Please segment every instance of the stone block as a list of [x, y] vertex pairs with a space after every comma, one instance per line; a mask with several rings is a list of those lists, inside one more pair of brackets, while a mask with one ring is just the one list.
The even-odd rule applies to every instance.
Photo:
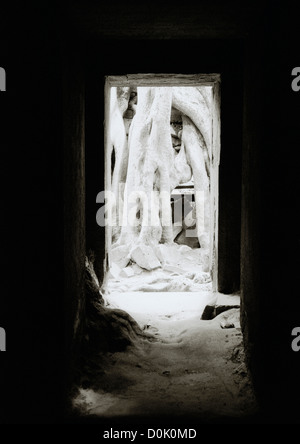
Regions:
[[130, 277], [135, 275], [134, 269], [130, 266], [123, 268], [120, 273], [120, 277]]
[[164, 244], [157, 244], [154, 249], [156, 256], [161, 263], [164, 263], [166, 260], [165, 255], [166, 257], [166, 248]]
[[119, 276], [121, 271], [121, 269], [117, 264], [113, 263], [112, 263], [109, 270], [109, 277], [110, 277], [116, 280], [119, 280]]
[[134, 247], [132, 251], [131, 252], [131, 259], [138, 265], [142, 268], [146, 269], [147, 270], [152, 270], [161, 266], [161, 264], [153, 250], [150, 246], [144, 245], [139, 245], [135, 247]]
[[129, 247], [126, 245], [121, 245], [119, 246], [114, 247], [111, 249], [110, 256], [111, 262], [117, 264], [121, 269], [126, 267], [128, 264], [130, 260], [129, 253]]
[[237, 308], [232, 308], [228, 310], [227, 310], [216, 317], [216, 318], [220, 323], [220, 327], [223, 328], [240, 328], [240, 310]]
[[172, 245], [160, 244], [158, 244], [155, 248], [155, 254], [162, 264], [168, 263], [169, 264], [176, 263], [181, 260], [181, 257], [179, 253], [177, 248]]
[[188, 253], [188, 252], [192, 251], [192, 248], [187, 245], [181, 245], [178, 249], [178, 251], [182, 254]]
[[138, 275], [142, 273], [143, 271], [143, 269], [135, 263], [134, 262], [131, 266], [130, 264], [130, 268], [132, 268], [132, 271], [133, 269], [135, 275]]
[[206, 305], [202, 314], [201, 319], [203, 320], [207, 320], [212, 319], [224, 312], [225, 312], [232, 309], [239, 309], [240, 307], [240, 296], [238, 295], [228, 295], [220, 293], [219, 292], [216, 301], [214, 305], [210, 304]]
[[173, 273], [175, 273], [179, 275], [184, 275], [186, 272], [186, 270], [184, 270], [179, 267], [170, 264], [166, 264], [163, 266], [163, 270], [166, 271]]
[[215, 306], [215, 314], [216, 316], [223, 312], [224, 312], [230, 309], [235, 309], [240, 307], [240, 296], [238, 295], [227, 295], [222, 293], [218, 293], [218, 294]]
[[213, 305], [206, 305], [203, 311], [201, 318], [201, 320], [210, 320], [214, 318], [214, 312], [215, 306]]

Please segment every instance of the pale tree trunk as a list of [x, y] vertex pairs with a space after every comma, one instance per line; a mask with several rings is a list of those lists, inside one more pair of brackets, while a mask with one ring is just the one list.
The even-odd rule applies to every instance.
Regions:
[[[177, 185], [189, 181], [193, 174], [196, 197], [196, 221], [198, 238], [201, 246], [208, 249], [209, 213], [209, 170], [210, 158], [208, 149], [211, 145], [211, 124], [210, 113], [206, 97], [202, 95], [198, 88], [166, 87], [137, 87], [138, 100], [135, 115], [131, 124], [128, 143], [125, 149], [124, 132], [119, 133], [123, 136], [115, 143], [118, 148], [119, 160], [116, 164], [113, 179], [113, 189], [116, 189], [121, 180], [126, 179], [124, 195], [124, 203], [122, 215], [121, 233], [115, 245], [127, 245], [130, 249], [142, 244], [153, 247], [160, 242], [173, 243], [173, 233], [170, 194]], [[170, 125], [171, 110], [172, 106], [181, 111], [183, 124], [181, 149], [177, 155], [172, 145]], [[122, 166], [121, 161], [124, 152], [129, 152], [129, 157]], [[197, 201], [197, 192], [201, 192], [204, 199], [204, 209], [201, 201]], [[119, 107], [119, 115], [116, 111], [119, 128], [123, 127], [120, 120], [122, 114]]]
[[[212, 157], [211, 148], [211, 116], [210, 107], [211, 95], [206, 90], [195, 87], [173, 87], [172, 103], [175, 108], [182, 112], [182, 117], [183, 126], [182, 135], [182, 141], [185, 148], [187, 161], [191, 168], [194, 180], [194, 186], [196, 197], [196, 218], [197, 234], [199, 241], [201, 247], [209, 248], [210, 211], [209, 196], [209, 180], [210, 162]], [[201, 201], [203, 196], [204, 202]]]
[[[120, 213], [119, 215], [120, 200], [119, 191], [122, 191], [122, 187], [126, 180], [128, 161], [128, 146], [125, 126], [123, 116], [128, 106], [130, 95], [130, 87], [113, 87], [111, 91], [110, 128], [110, 137], [112, 149], [114, 152], [115, 162], [112, 177], [112, 187], [111, 185], [112, 192], [115, 197], [115, 204], [112, 209], [112, 217], [115, 222], [112, 228], [112, 234], [113, 238], [118, 237], [120, 230]], [[112, 156], [112, 151], [109, 155]]]
[[208, 99], [207, 95], [202, 93], [198, 87], [172, 87], [173, 93], [172, 98], [173, 106], [177, 109], [184, 115], [190, 118], [191, 120], [199, 130], [199, 137], [202, 139], [201, 144], [204, 150], [207, 150], [207, 160], [211, 159], [211, 121], [210, 110], [208, 104]]
[[[170, 118], [172, 98], [172, 89], [163, 87], [138, 87], [138, 101], [135, 116], [132, 123], [129, 140], [129, 158], [124, 200], [123, 223], [119, 244], [126, 243], [132, 245], [141, 244], [150, 245], [158, 243], [162, 237], [168, 242], [172, 240], [171, 208], [170, 204], [164, 209], [165, 219], [170, 221], [162, 227], [159, 211], [160, 204], [153, 191], [160, 192], [164, 191], [170, 196], [170, 169], [174, 164], [174, 151], [172, 145], [170, 131]], [[139, 202], [131, 201], [126, 202], [126, 197], [132, 199], [135, 194]]]

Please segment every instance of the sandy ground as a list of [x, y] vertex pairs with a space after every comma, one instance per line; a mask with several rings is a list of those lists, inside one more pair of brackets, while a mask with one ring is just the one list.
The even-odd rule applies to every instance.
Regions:
[[[101, 363], [97, 383], [87, 389], [80, 387], [73, 403], [75, 409], [81, 416], [95, 416], [101, 418], [149, 418], [153, 417], [192, 418], [201, 418], [202, 422], [210, 422], [214, 418], [242, 418], [255, 414], [257, 406], [245, 365], [241, 331], [239, 323], [239, 308], [231, 309], [208, 321], [200, 320], [204, 306], [215, 296], [209, 291], [204, 291], [200, 294], [179, 292], [171, 293], [158, 293], [134, 292], [127, 294], [110, 296], [111, 306], [122, 308], [129, 312], [144, 330], [153, 335], [153, 341], [140, 340], [125, 352], [98, 356], [96, 361]], [[221, 328], [221, 321], [231, 320], [234, 328]]]

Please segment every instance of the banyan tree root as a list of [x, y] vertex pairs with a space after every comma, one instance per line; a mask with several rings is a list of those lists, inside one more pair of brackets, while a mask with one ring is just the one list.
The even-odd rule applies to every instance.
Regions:
[[151, 341], [155, 338], [150, 334], [142, 330], [137, 323], [128, 313], [123, 310], [106, 307], [103, 297], [101, 296], [99, 284], [93, 269], [93, 265], [89, 259], [86, 259], [85, 290], [86, 303], [85, 306], [85, 314], [86, 318], [85, 327], [85, 352], [93, 351], [110, 352], [124, 351], [129, 346], [133, 346], [141, 340], [146, 340]]
[[[138, 87], [136, 112], [131, 124], [127, 144], [123, 151], [128, 153], [128, 157], [121, 168], [117, 162], [114, 170], [112, 179], [113, 189], [124, 180], [125, 186], [123, 198], [124, 202], [122, 213], [121, 232], [113, 241], [117, 239], [115, 246], [124, 245], [129, 246], [129, 257], [138, 245], [154, 249], [158, 243], [172, 243], [174, 238], [173, 233], [171, 203], [170, 194], [178, 184], [188, 182], [193, 175], [195, 192], [199, 192], [196, 197], [196, 217], [197, 233], [200, 245], [208, 249], [209, 211], [209, 172], [211, 144], [211, 123], [208, 99], [198, 88], [184, 87]], [[180, 150], [173, 148], [170, 127], [171, 110], [175, 108], [181, 113], [183, 125]], [[119, 105], [119, 118], [122, 114], [122, 110]]]

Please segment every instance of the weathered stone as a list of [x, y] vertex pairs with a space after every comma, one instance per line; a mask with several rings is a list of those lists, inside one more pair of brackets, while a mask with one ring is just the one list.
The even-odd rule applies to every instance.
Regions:
[[184, 257], [187, 259], [188, 259], [188, 260], [193, 262], [195, 259], [193, 256], [189, 255]]
[[182, 253], [190, 252], [193, 249], [187, 245], [181, 245], [178, 249], [179, 252]]
[[214, 318], [214, 312], [215, 306], [213, 305], [206, 305], [203, 311], [201, 318], [201, 320], [210, 320]]
[[221, 328], [233, 328], [236, 326], [231, 322], [225, 321], [221, 321], [220, 324]]
[[127, 109], [125, 112], [123, 117], [127, 119], [132, 119], [134, 116], [134, 111], [131, 109]]
[[134, 262], [131, 266], [130, 264], [130, 267], [133, 271], [135, 275], [138, 275], [142, 273], [143, 271], [143, 270], [140, 266], [135, 263]]
[[134, 270], [133, 271], [132, 267], [126, 267], [121, 270], [120, 275], [122, 277], [130, 277], [135, 275]]
[[154, 249], [156, 256], [161, 263], [163, 263], [167, 260], [165, 258], [166, 252], [166, 246], [163, 244], [158, 244]]
[[161, 264], [151, 247], [146, 245], [137, 245], [131, 252], [131, 257], [134, 262], [142, 268], [146, 269], [147, 270], [151, 270], [157, 268], [161, 266]]
[[172, 135], [172, 145], [175, 149], [175, 147], [180, 147], [181, 145], [181, 140], [177, 137]]
[[195, 275], [195, 272], [186, 272], [184, 276], [189, 279], [194, 279]]
[[[193, 236], [187, 236], [186, 229], [182, 229], [182, 231], [176, 236], [174, 240], [177, 244], [186, 245], [187, 245], [192, 248], [199, 248], [199, 241], [197, 236], [196, 235], [192, 237]], [[192, 230], [196, 228], [196, 223], [194, 227], [191, 227], [187, 230]]]
[[173, 107], [172, 106], [171, 112], [171, 116], [170, 120], [172, 123], [177, 122], [182, 124], [182, 113], [177, 109]]
[[179, 275], [183, 275], [185, 274], [185, 270], [184, 270], [179, 267], [170, 264], [166, 264], [163, 266], [163, 270], [166, 271], [178, 274]]
[[[196, 248], [200, 247], [199, 242], [197, 235], [196, 218], [196, 209], [194, 203], [190, 201], [189, 196], [183, 196], [183, 214], [180, 214], [180, 223], [182, 226], [178, 234], [174, 236], [174, 239], [177, 244], [185, 245], [191, 248]], [[175, 214], [175, 204], [174, 206], [174, 221], [177, 222], [179, 214]]]
[[111, 249], [110, 256], [111, 262], [117, 264], [121, 269], [126, 267], [128, 264], [130, 260], [129, 253], [129, 247], [126, 245], [121, 245]]
[[219, 292], [217, 299], [215, 307], [215, 314], [216, 316], [223, 312], [231, 309], [235, 309], [240, 307], [240, 296], [238, 295], [228, 295], [220, 293]]
[[220, 327], [223, 328], [240, 328], [240, 312], [239, 308], [232, 308], [216, 316], [215, 320], [218, 320], [220, 323]]
[[180, 260], [178, 253], [172, 246], [164, 244], [158, 244], [155, 248], [155, 254], [162, 264], [167, 263], [171, 263], [177, 260]]
[[211, 280], [209, 273], [205, 272], [200, 272], [202, 273], [196, 273], [194, 276], [194, 283], [196, 283], [200, 284], [208, 282]]
[[177, 138], [177, 133], [173, 127], [174, 126], [170, 125], [170, 133], [172, 137], [173, 137], [173, 136]]
[[190, 204], [192, 207], [191, 211], [189, 211], [189, 213], [185, 215], [183, 222], [183, 226], [186, 228], [190, 228], [191, 229], [195, 227], [196, 225], [196, 210], [195, 206], [192, 206], [191, 202]]
[[228, 295], [220, 293], [219, 293], [217, 297], [216, 303], [213, 305], [210, 304], [205, 307], [201, 317], [202, 320], [207, 320], [212, 319], [224, 312], [225, 312], [232, 309], [239, 309], [240, 307], [240, 296], [238, 295]]
[[117, 265], [118, 264], [112, 263], [109, 270], [109, 277], [112, 277], [114, 279], [119, 280], [119, 274], [120, 276], [121, 268]]

